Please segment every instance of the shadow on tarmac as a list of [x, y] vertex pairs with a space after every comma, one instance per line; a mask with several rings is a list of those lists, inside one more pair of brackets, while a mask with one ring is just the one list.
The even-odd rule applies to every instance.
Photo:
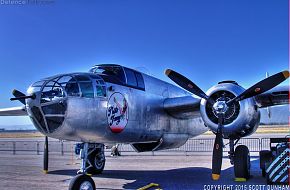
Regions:
[[[235, 186], [244, 185], [265, 185], [265, 179], [261, 177], [261, 173], [259, 167], [259, 159], [251, 161], [251, 173], [253, 176], [246, 182], [234, 182], [234, 171], [233, 167], [231, 167], [222, 171], [220, 180], [214, 182], [211, 178], [211, 169], [207, 168], [197, 167], [182, 168], [169, 170], [157, 170], [153, 171], [148, 170], [144, 171], [138, 170], [106, 170], [101, 174], [93, 177], [96, 178], [98, 177], [112, 179], [117, 179], [134, 180], [134, 182], [125, 184], [123, 185], [123, 189], [137, 189], [151, 183], [155, 183], [159, 184], [161, 189], [166, 190], [177, 189], [188, 190], [198, 189], [205, 190], [209, 190], [206, 185], [233, 185], [233, 190], [236, 189]], [[72, 177], [76, 175], [77, 170], [56, 170], [54, 171], [50, 171], [49, 174], [60, 175], [68, 175], [72, 176]], [[100, 187], [96, 184], [97, 189], [104, 189]]]

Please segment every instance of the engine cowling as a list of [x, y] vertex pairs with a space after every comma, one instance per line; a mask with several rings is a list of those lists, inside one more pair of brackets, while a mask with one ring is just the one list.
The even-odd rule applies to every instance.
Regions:
[[[224, 125], [222, 130], [224, 138], [231, 138], [236, 139], [247, 136], [255, 132], [259, 124], [260, 118], [260, 113], [255, 101], [252, 97], [247, 99], [233, 103], [227, 110], [224, 116]], [[218, 84], [209, 89], [206, 94], [213, 100], [216, 102], [222, 98], [227, 101], [237, 96], [246, 90], [233, 81], [225, 81]], [[218, 117], [215, 111], [214, 111], [212, 103], [202, 98], [200, 106], [201, 115], [205, 124], [212, 132], [216, 133], [218, 128]]]

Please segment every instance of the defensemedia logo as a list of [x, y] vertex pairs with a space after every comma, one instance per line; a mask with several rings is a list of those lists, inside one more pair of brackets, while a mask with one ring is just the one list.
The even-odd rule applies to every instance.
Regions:
[[55, 0], [0, 0], [0, 5], [46, 5], [51, 4], [55, 2]]

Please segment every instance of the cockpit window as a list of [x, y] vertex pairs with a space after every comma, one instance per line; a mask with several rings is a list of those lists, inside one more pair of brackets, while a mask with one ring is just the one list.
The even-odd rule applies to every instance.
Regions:
[[90, 81], [90, 78], [88, 76], [82, 75], [75, 75], [74, 77], [77, 81], [82, 82], [86, 81]]
[[145, 89], [145, 86], [143, 76], [142, 77], [141, 73], [135, 72], [136, 80], [137, 78], [138, 87], [142, 89]]
[[76, 75], [73, 77], [77, 80], [80, 87], [81, 93], [81, 97], [92, 98], [94, 98], [94, 91], [93, 86], [91, 80], [88, 76], [84, 75], [79, 74], [81, 75]]
[[65, 87], [66, 93], [67, 91], [67, 96], [80, 96], [79, 87], [77, 83], [75, 83], [77, 82], [73, 83], [69, 82], [71, 83], [67, 83]]
[[93, 87], [91, 82], [81, 82], [79, 83], [81, 90], [81, 96], [84, 97], [89, 98], [93, 98], [94, 96], [94, 92]]
[[136, 88], [141, 90], [145, 90], [145, 86], [144, 81], [142, 74], [138, 72], [131, 69], [125, 68], [125, 71], [127, 79], [127, 84], [128, 86]]
[[97, 66], [91, 69], [90, 72], [95, 73], [101, 75], [104, 79], [105, 80], [112, 83], [123, 84], [127, 83], [126, 82], [126, 80], [124, 72], [122, 67], [121, 66], [113, 65], [114, 66], [108, 65], [99, 65], [101, 66]]
[[71, 76], [63, 76], [58, 79], [58, 83], [62, 85], [65, 90], [67, 94], [67, 96], [80, 96], [80, 93], [78, 84], [76, 80]]
[[101, 80], [96, 80], [96, 93], [98, 97], [105, 97], [106, 95], [106, 87], [103, 81]]
[[133, 86], [137, 86], [137, 81], [133, 70], [128, 69], [124, 70], [126, 71], [127, 83], [128, 85]]

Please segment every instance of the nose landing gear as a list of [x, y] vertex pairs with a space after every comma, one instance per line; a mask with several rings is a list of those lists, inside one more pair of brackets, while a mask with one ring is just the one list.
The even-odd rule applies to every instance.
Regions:
[[81, 158], [81, 167], [79, 171], [77, 173], [78, 175], [74, 177], [71, 181], [69, 186], [69, 190], [94, 190], [95, 188], [95, 184], [93, 180], [90, 176], [94, 174], [99, 174], [103, 171], [105, 164], [104, 145], [102, 144], [90, 143], [80, 143], [82, 144], [77, 144], [76, 149], [76, 153], [79, 153]]
[[234, 146], [238, 143], [239, 140], [238, 139], [235, 143], [233, 139], [230, 139], [230, 144], [229, 142], [230, 147], [229, 156], [231, 164], [234, 165], [235, 181], [245, 181], [249, 179], [250, 177], [250, 170], [251, 166], [250, 161], [250, 153], [248, 147], [244, 145], [241, 145], [237, 146], [234, 150]]

